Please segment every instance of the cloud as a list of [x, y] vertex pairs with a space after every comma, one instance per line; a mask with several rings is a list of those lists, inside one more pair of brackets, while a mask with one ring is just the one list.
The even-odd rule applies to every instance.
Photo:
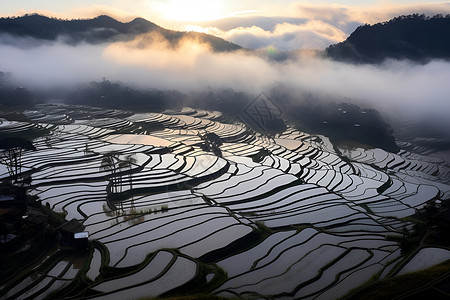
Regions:
[[[257, 89], [264, 84], [265, 79], [261, 72], [268, 74], [271, 72], [271, 66], [264, 60], [255, 56], [249, 56], [242, 53], [213, 53], [209, 46], [191, 38], [184, 38], [177, 45], [173, 46], [157, 33], [142, 35], [130, 42], [122, 42], [114, 43], [105, 47], [101, 57], [124, 71], [131, 73], [135, 70], [139, 70], [134, 76], [133, 82], [139, 82], [145, 85], [151, 85], [161, 88], [188, 90], [195, 90], [204, 88], [208, 86], [221, 87], [231, 86], [240, 89]], [[253, 86], [247, 86], [248, 78], [252, 78]]]
[[[104, 77], [110, 80], [123, 82], [132, 86], [144, 88], [177, 89], [184, 92], [194, 91], [210, 88], [230, 88], [256, 95], [263, 91], [267, 91], [281, 83], [300, 93], [310, 93], [339, 102], [346, 98], [365, 107], [373, 107], [385, 112], [402, 113], [406, 117], [430, 115], [432, 119], [440, 119], [450, 126], [447, 115], [450, 110], [450, 87], [447, 82], [450, 77], [450, 61], [433, 61], [425, 65], [414, 64], [402, 61], [389, 61], [382, 65], [355, 65], [332, 61], [316, 57], [300, 57], [280, 63], [271, 62], [259, 56], [251, 55], [244, 51], [229, 53], [213, 53], [207, 45], [191, 39], [184, 39], [174, 47], [158, 34], [140, 35], [133, 41], [99, 45], [84, 44], [72, 46], [57, 42], [47, 43], [37, 46], [25, 48], [16, 46], [9, 41], [9, 45], [3, 44], [0, 36], [0, 56], [4, 58], [0, 62], [0, 71], [11, 72], [16, 80], [25, 86], [46, 87], [69, 86], [94, 80], [100, 81]], [[289, 25], [277, 29], [281, 36], [294, 31]], [[271, 36], [270, 32], [255, 28], [256, 34]], [[323, 34], [332, 36], [336, 33], [325, 30]]]
[[372, 24], [387, 21], [397, 16], [404, 15], [408, 15], [416, 13], [432, 16], [438, 14], [450, 14], [450, 2], [420, 3], [412, 3], [400, 4], [387, 1], [381, 1], [371, 5], [363, 5], [355, 6], [335, 4], [319, 4], [305, 3], [301, 2], [296, 5], [295, 16], [312, 20], [320, 20], [349, 34], [360, 24]]
[[266, 30], [258, 26], [244, 27], [240, 27], [227, 31], [223, 31], [214, 27], [197, 29], [197, 30], [218, 36], [249, 49], [259, 49], [271, 46], [283, 51], [286, 51], [303, 48], [324, 48], [331, 44], [338, 42], [345, 39], [346, 35], [343, 31], [329, 24], [319, 20], [313, 20], [300, 24], [294, 24], [285, 22], [276, 24], [272, 30]]
[[401, 4], [388, 1], [382, 1], [375, 5], [366, 7], [349, 8], [349, 14], [352, 18], [354, 20], [364, 23], [372, 24], [389, 20], [400, 15], [408, 15], [416, 13], [432, 16], [438, 14], [444, 14], [442, 15], [450, 14], [450, 2], [421, 3], [409, 3]]
[[[7, 59], [3, 59], [0, 63], [0, 69], [11, 72], [18, 81], [33, 86], [43, 86], [47, 87], [52, 85], [67, 84], [71, 82], [78, 83], [101, 78], [102, 74], [109, 73], [111, 69], [101, 58], [103, 49], [101, 47], [92, 45], [81, 45], [77, 47], [70, 46], [66, 44], [54, 42], [42, 42], [30, 38], [24, 39], [17, 39], [14, 44], [10, 37], [0, 36], [0, 56]], [[6, 37], [8, 44], [4, 43]]]
[[171, 29], [182, 30], [188, 28], [193, 29], [200, 25], [203, 29], [197, 27], [197, 31], [201, 30], [218, 36], [252, 49], [261, 48], [272, 46], [282, 50], [293, 50], [303, 47], [323, 49], [330, 44], [342, 41], [360, 25], [367, 23], [371, 24], [388, 20], [396, 16], [417, 13], [423, 13], [430, 15], [450, 13], [450, 2], [422, 3], [405, 3], [401, 4], [388, 1], [380, 1], [370, 5], [364, 5], [320, 4], [301, 1], [283, 2], [264, 1], [254, 2], [245, 1], [224, 5], [230, 13], [230, 17], [212, 21], [204, 22], [168, 20], [157, 8], [163, 1], [149, 1], [139, 0], [131, 6], [126, 4], [113, 5], [91, 3], [83, 5], [70, 6], [64, 11], [59, 10], [53, 11], [42, 9], [29, 10], [23, 9], [17, 14], [40, 12], [48, 15], [66, 18], [84, 18], [93, 17], [103, 14], [107, 14], [125, 22], [131, 20], [135, 17], [143, 17], [164, 27]]
[[[335, 4], [316, 4], [301, 2], [294, 2], [289, 5], [289, 11], [283, 10], [277, 5], [273, 5], [272, 15], [253, 15], [240, 17], [228, 18], [211, 22], [195, 22], [191, 25], [202, 26], [202, 31], [219, 36], [248, 48], [254, 49], [272, 46], [282, 50], [293, 50], [303, 47], [323, 49], [331, 44], [343, 41], [359, 26], [367, 23], [372, 24], [385, 21], [397, 16], [418, 13], [423, 13], [430, 16], [437, 14], [450, 14], [450, 2], [443, 3], [411, 4], [397, 4], [384, 1], [368, 6], [355, 6]], [[280, 11], [285, 12], [285, 17], [273, 16]], [[269, 8], [264, 11], [271, 11]]]
[[218, 20], [203, 22], [196, 22], [195, 24], [202, 27], [209, 28], [217, 28], [225, 32], [239, 27], [250, 27], [254, 26], [259, 27], [267, 31], [273, 30], [277, 24], [285, 23], [296, 24], [302, 24], [308, 21], [306, 18], [280, 17], [271, 17], [256, 15], [248, 15], [250, 16], [230, 17]]
[[336, 4], [326, 5], [315, 4], [305, 3], [301, 3], [297, 5], [297, 8], [299, 16], [310, 19], [319, 19], [335, 23], [347, 22], [353, 18], [349, 15], [350, 11], [349, 7]]

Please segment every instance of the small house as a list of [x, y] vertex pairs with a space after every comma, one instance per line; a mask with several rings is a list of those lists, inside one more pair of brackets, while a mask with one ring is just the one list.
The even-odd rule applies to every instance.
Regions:
[[66, 247], [79, 249], [84, 250], [88, 248], [88, 241], [89, 233], [85, 230], [85, 226], [81, 223], [75, 219], [72, 219], [62, 225], [58, 228], [61, 236], [61, 240], [60, 243], [61, 247]]

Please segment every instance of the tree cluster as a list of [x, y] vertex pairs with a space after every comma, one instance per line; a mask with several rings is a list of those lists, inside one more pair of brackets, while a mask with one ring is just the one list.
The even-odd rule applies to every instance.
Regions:
[[365, 63], [378, 63], [388, 58], [399, 59], [405, 59], [422, 62], [426, 62], [431, 59], [450, 59], [450, 40], [448, 37], [450, 34], [450, 15], [437, 15], [433, 17], [428, 17], [424, 15], [414, 14], [412, 15], [395, 17], [389, 21], [379, 23], [372, 25], [367, 24], [359, 27], [343, 42], [328, 47], [325, 51], [327, 55], [334, 59], [346, 61]]
[[224, 143], [221, 139], [217, 134], [213, 133], [208, 133], [204, 134], [199, 134], [199, 137], [205, 142], [201, 144], [202, 151], [211, 152], [215, 155], [219, 157], [222, 157], [222, 152], [220, 148], [220, 146]]
[[[110, 171], [111, 173], [110, 181], [111, 191], [114, 193], [118, 193], [122, 192], [123, 188], [123, 172], [127, 170], [131, 170], [133, 166], [137, 161], [135, 157], [132, 154], [130, 155], [121, 156], [119, 152], [109, 152], [104, 154], [101, 161], [100, 170], [105, 171]], [[130, 172], [128, 179], [128, 184], [130, 185], [130, 189], [132, 189], [132, 178]]]
[[19, 87], [15, 86], [11, 83], [10, 84], [11, 75], [0, 71], [0, 105], [8, 107], [28, 107], [34, 104], [34, 100], [31, 93], [27, 89], [23, 87]]
[[11, 137], [7, 138], [0, 138], [0, 163], [6, 165], [8, 172], [10, 176], [9, 178], [12, 183], [17, 183], [21, 179], [20, 175], [22, 172], [22, 165], [21, 160], [23, 152], [27, 150], [36, 150], [32, 142], [24, 138], [18, 137]]
[[71, 104], [84, 105], [122, 109], [139, 111], [140, 110], [158, 112], [170, 108], [172, 109], [180, 106], [180, 103], [183, 98], [183, 94], [174, 90], [141, 90], [135, 89], [125, 86], [120, 83], [104, 80], [101, 82], [92, 82], [72, 92], [67, 98], [67, 102]]
[[327, 136], [335, 144], [351, 141], [392, 152], [397, 153], [399, 149], [395, 141], [393, 130], [389, 124], [385, 122], [381, 114], [376, 110], [372, 108], [363, 108], [357, 105], [350, 103], [351, 99], [335, 99], [331, 96], [318, 96], [307, 92], [301, 93], [296, 93], [283, 86], [271, 90], [271, 99], [280, 99], [278, 104], [281, 108], [284, 117], [290, 125], [301, 130], [311, 134], [321, 134]]

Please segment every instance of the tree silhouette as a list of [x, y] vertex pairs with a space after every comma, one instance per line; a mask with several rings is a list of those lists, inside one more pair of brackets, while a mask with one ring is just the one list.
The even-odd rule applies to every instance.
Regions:
[[[137, 161], [133, 154], [130, 154], [125, 156], [125, 159], [123, 159], [119, 160], [119, 169], [127, 169], [131, 170], [132, 167]], [[132, 189], [132, 174], [130, 173], [128, 177], [129, 181], [130, 189]], [[121, 192], [122, 190], [122, 181], [120, 178], [121, 188]]]
[[[103, 155], [103, 157], [101, 161], [100, 170], [105, 171], [111, 171], [111, 175], [112, 175], [110, 180], [111, 184], [111, 191], [118, 193], [123, 191], [122, 171], [127, 169], [131, 170], [132, 166], [136, 164], [137, 161], [133, 154], [126, 155], [122, 160], [119, 153], [115, 151], [111, 151]], [[128, 182], [130, 186], [130, 189], [132, 189], [132, 177], [130, 172], [128, 179]]]
[[203, 135], [199, 133], [198, 135], [204, 142], [201, 146], [202, 150], [209, 152], [213, 152], [213, 154], [219, 157], [222, 157], [222, 152], [220, 148], [220, 147], [223, 143], [223, 142], [220, 137], [216, 134], [207, 132], [207, 133]]
[[18, 137], [10, 137], [8, 138], [4, 138], [0, 140], [0, 163], [6, 165], [11, 181], [18, 183], [19, 175], [22, 171], [22, 165], [21, 161], [22, 155], [24, 150], [36, 150], [32, 142], [26, 139]]
[[118, 179], [116, 175], [117, 169], [117, 165], [119, 160], [118, 157], [118, 152], [112, 151], [103, 155], [103, 157], [101, 161], [100, 170], [103, 171], [111, 171], [111, 175], [112, 175], [110, 180], [111, 186], [111, 191], [116, 192], [118, 192]]

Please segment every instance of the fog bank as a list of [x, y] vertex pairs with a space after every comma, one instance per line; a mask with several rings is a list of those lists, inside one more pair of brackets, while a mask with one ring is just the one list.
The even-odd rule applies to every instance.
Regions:
[[277, 85], [282, 84], [300, 93], [309, 93], [374, 108], [400, 118], [433, 118], [449, 124], [448, 117], [450, 110], [450, 86], [447, 81], [450, 76], [450, 63], [446, 61], [432, 61], [424, 65], [403, 61], [387, 61], [381, 65], [356, 65], [333, 61], [319, 57], [298, 55], [292, 59], [281, 62], [270, 61], [267, 57], [246, 52], [218, 53], [212, 52], [208, 46], [197, 41], [185, 39], [176, 45], [171, 45], [158, 34], [148, 34], [136, 37], [133, 41], [99, 45], [84, 44], [72, 46], [59, 42], [47, 42], [43, 44], [35, 41], [20, 39], [15, 40], [7, 36], [0, 37], [0, 56], [5, 59], [0, 60], [0, 71], [12, 73], [18, 84], [36, 88], [69, 87], [74, 85], [104, 78], [114, 81], [119, 81], [138, 88], [176, 89], [183, 92], [197, 91], [208, 88], [231, 88], [255, 95], [268, 90]]

